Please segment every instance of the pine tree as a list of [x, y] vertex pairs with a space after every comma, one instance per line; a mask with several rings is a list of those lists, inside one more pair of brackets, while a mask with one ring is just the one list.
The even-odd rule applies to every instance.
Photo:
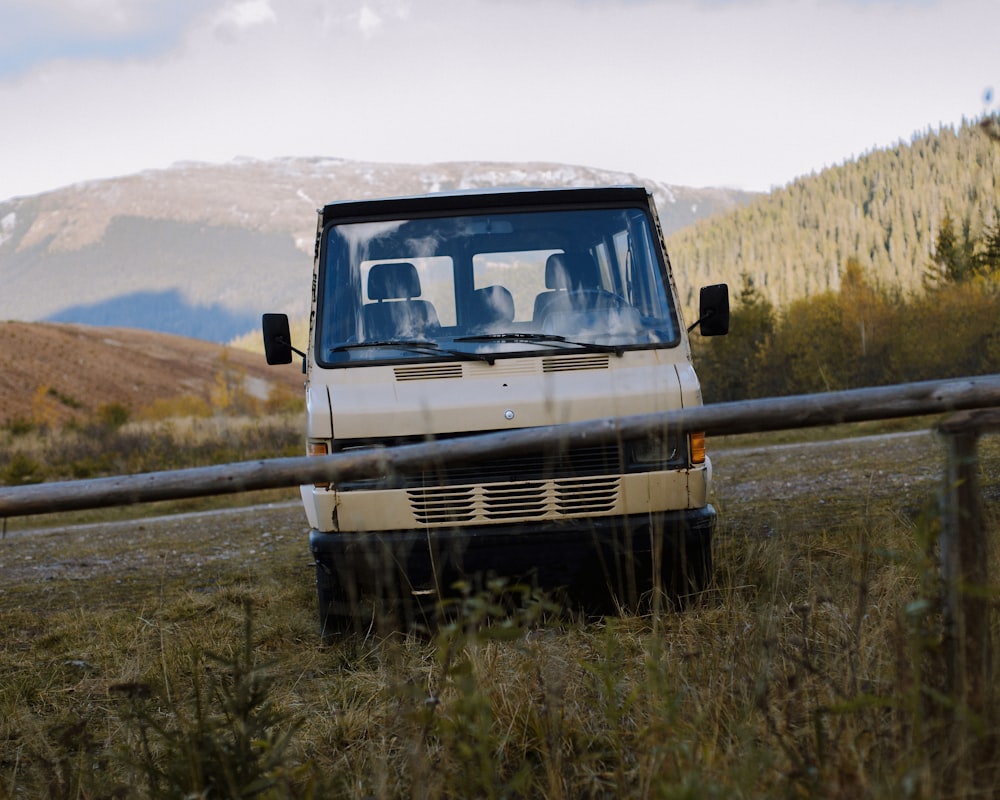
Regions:
[[994, 220], [993, 225], [986, 228], [978, 247], [972, 259], [975, 272], [984, 276], [1000, 275], [1000, 208], [994, 210]]
[[742, 285], [731, 314], [731, 336], [694, 340], [695, 356], [702, 382], [703, 394], [706, 402], [723, 402], [745, 399], [750, 396], [751, 386], [757, 381], [761, 358], [776, 324], [774, 308], [756, 286], [753, 277], [743, 273]]
[[928, 288], [947, 283], [956, 283], [970, 279], [975, 273], [976, 266], [973, 254], [975, 244], [970, 235], [970, 226], [967, 220], [964, 224], [961, 238], [956, 234], [950, 213], [946, 212], [937, 235], [931, 259], [932, 265], [926, 276]]

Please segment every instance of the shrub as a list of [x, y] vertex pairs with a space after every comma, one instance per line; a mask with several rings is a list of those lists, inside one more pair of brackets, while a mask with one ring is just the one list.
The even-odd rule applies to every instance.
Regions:
[[29, 456], [21, 452], [14, 452], [3, 472], [4, 483], [13, 486], [32, 484], [42, 482], [45, 478], [45, 471], [41, 464]]
[[[154, 692], [144, 683], [124, 683], [110, 688], [129, 699], [131, 721], [139, 735], [132, 740], [140, 744], [131, 755], [146, 778], [150, 797], [295, 797], [301, 794], [295, 790], [295, 770], [289, 768], [289, 747], [301, 722], [276, 706], [271, 689], [273, 681], [255, 657], [250, 602], [246, 601], [243, 646], [235, 655], [199, 654], [195, 658], [193, 696], [179, 709], [173, 691], [148, 703]], [[170, 709], [164, 723], [162, 707]]]
[[15, 417], [8, 421], [4, 426], [13, 436], [22, 436], [28, 434], [35, 428], [34, 424], [31, 420], [20, 417]]
[[120, 428], [128, 422], [130, 415], [129, 408], [118, 402], [100, 404], [97, 409], [97, 418], [102, 425], [110, 429], [116, 430]]

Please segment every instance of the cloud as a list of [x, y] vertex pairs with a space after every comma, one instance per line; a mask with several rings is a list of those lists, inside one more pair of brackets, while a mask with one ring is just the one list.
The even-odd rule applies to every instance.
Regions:
[[368, 40], [384, 33], [391, 23], [408, 20], [413, 0], [281, 0], [280, 4], [271, 0], [0, 0], [0, 81], [18, 78], [54, 62], [112, 62], [152, 60], [177, 51], [206, 33], [230, 44], [250, 30], [284, 27], [286, 36], [295, 34], [306, 48], [317, 33], [335, 31]]
[[[686, 185], [729, 185], [763, 189], [941, 122], [955, 121], [982, 108], [984, 87], [999, 80], [991, 37], [1000, 26], [1000, 4], [991, 0], [692, 0], [0, 0], [0, 199], [73, 182], [192, 160], [227, 161], [240, 154], [260, 158], [299, 155], [417, 163], [460, 160], [551, 161], [621, 170]], [[940, 36], [951, 24], [964, 26], [961, 40]]]
[[231, 3], [221, 10], [215, 20], [215, 28], [224, 34], [230, 34], [261, 25], [277, 22], [277, 17], [268, 0], [241, 0], [237, 2]]
[[381, 17], [367, 5], [363, 5], [358, 15], [358, 26], [360, 31], [367, 37], [371, 36], [381, 27], [382, 23]]
[[361, 8], [351, 17], [357, 21], [358, 29], [365, 38], [369, 39], [383, 30], [387, 19], [398, 21], [406, 20], [410, 15], [410, 3], [406, 0], [366, 0], [361, 4]]
[[51, 61], [84, 60], [102, 60], [115, 61], [156, 57], [176, 46], [196, 17], [218, 4], [221, 0], [173, 0], [166, 2], [159, 0], [4, 0], [0, 5], [0, 79], [20, 76]]

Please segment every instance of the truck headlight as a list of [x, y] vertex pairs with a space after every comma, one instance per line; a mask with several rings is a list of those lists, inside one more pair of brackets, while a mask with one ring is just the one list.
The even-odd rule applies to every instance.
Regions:
[[672, 435], [655, 435], [633, 442], [630, 448], [631, 461], [633, 465], [642, 467], [661, 466], [682, 467], [687, 465], [687, 454], [681, 447], [679, 437]]
[[[325, 439], [308, 439], [306, 445], [306, 452], [307, 456], [324, 456], [329, 454], [330, 450], [329, 441]], [[329, 482], [313, 484], [317, 488], [330, 489]]]
[[704, 432], [695, 432], [684, 436], [670, 434], [664, 435], [657, 434], [632, 443], [629, 450], [631, 466], [641, 468], [668, 468], [681, 469], [704, 464], [706, 460]]

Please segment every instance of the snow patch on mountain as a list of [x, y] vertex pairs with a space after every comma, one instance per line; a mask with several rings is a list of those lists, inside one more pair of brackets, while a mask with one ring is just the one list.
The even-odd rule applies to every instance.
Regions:
[[17, 221], [16, 212], [9, 212], [0, 219], [0, 247], [12, 237]]

